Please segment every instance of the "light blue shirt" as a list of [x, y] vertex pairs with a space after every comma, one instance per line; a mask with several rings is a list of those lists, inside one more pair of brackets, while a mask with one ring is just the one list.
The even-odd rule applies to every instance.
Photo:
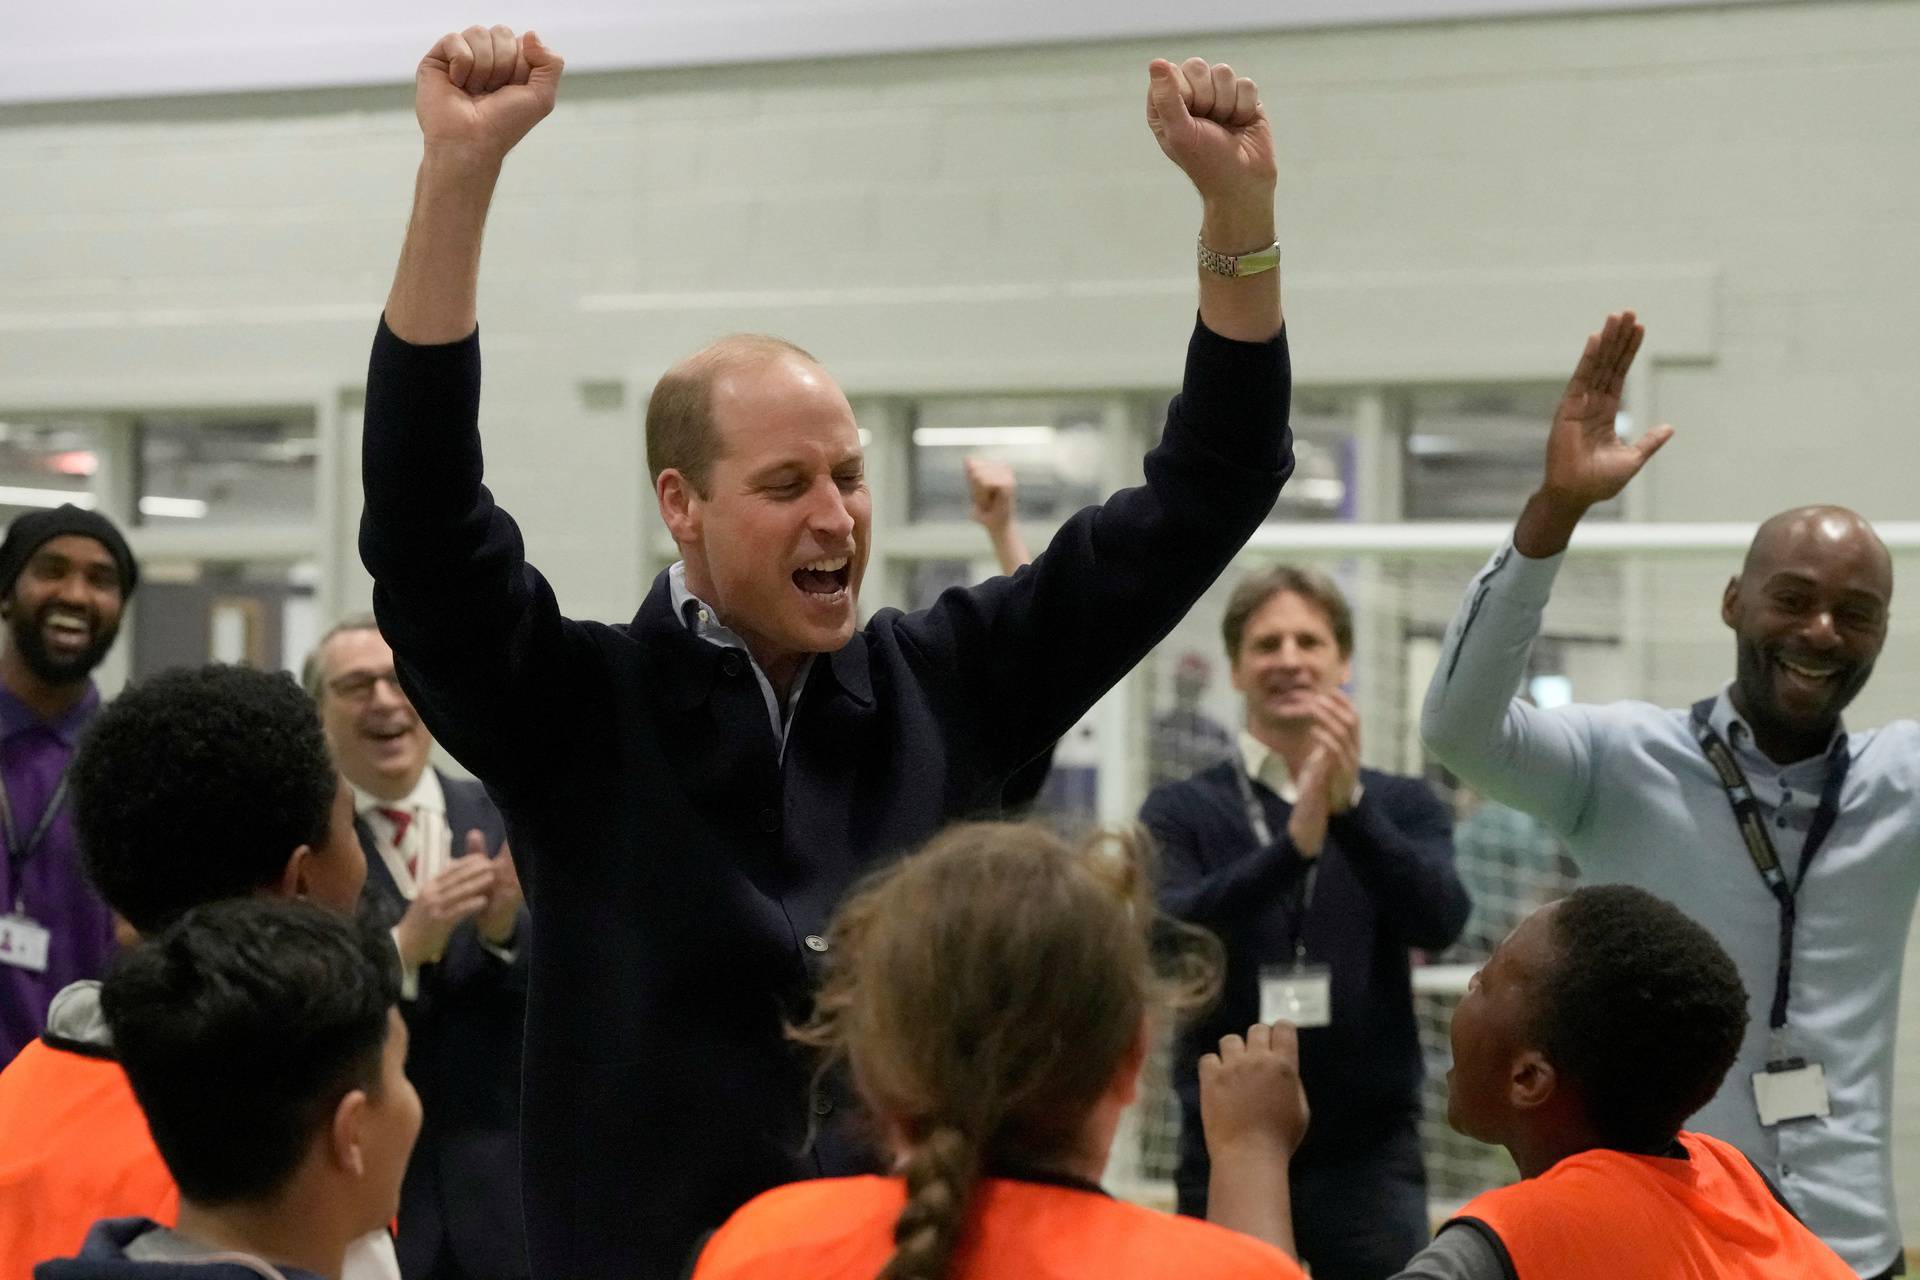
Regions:
[[[1883, 1273], [1902, 1251], [1891, 1163], [1893, 1070], [1898, 992], [1904, 948], [1920, 885], [1920, 726], [1909, 720], [1849, 735], [1852, 764], [1841, 793], [1839, 817], [1801, 886], [1787, 1017], [1791, 1050], [1824, 1066], [1833, 1114], [1762, 1127], [1750, 1080], [1769, 1058], [1768, 1016], [1778, 963], [1778, 904], [1758, 875], [1737, 830], [1725, 793], [1690, 731], [1688, 711], [1635, 702], [1541, 709], [1515, 697], [1562, 557], [1533, 561], [1507, 546], [1476, 577], [1450, 629], [1422, 712], [1422, 736], [1435, 755], [1467, 782], [1493, 799], [1535, 815], [1562, 835], [1588, 881], [1635, 884], [1672, 902], [1705, 925], [1732, 955], [1749, 993], [1751, 1019], [1741, 1053], [1717, 1096], [1688, 1125], [1738, 1145], [1769, 1176], [1812, 1229], [1862, 1275]], [[1723, 689], [1710, 719], [1744, 768], [1784, 867], [1795, 870], [1828, 767], [1825, 755], [1782, 768], [1759, 752]]]
[[778, 751], [783, 762], [787, 731], [814, 661], [814, 655], [806, 656], [797, 672], [783, 708], [769, 678], [741, 638], [722, 623], [716, 610], [690, 592], [685, 581], [684, 561], [674, 563], [669, 570], [670, 597], [675, 613], [694, 635], [719, 647], [737, 650], [745, 655], [763, 693]]

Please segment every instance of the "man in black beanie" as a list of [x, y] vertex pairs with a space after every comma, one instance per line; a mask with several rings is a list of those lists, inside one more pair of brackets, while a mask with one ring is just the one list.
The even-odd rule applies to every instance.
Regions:
[[66, 769], [80, 736], [100, 707], [100, 696], [90, 676], [117, 636], [123, 608], [138, 582], [137, 567], [123, 535], [107, 517], [70, 504], [17, 517], [0, 542], [0, 619], [6, 626], [0, 649], [0, 943], [0, 1066], [40, 1033], [53, 995], [75, 981], [100, 977], [115, 949], [112, 914], [84, 876], [66, 805]]

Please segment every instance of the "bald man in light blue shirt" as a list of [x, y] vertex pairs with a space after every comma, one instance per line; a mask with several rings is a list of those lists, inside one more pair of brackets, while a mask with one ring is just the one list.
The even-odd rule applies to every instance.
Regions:
[[1899, 973], [1920, 880], [1920, 725], [1904, 720], [1873, 731], [1847, 732], [1839, 716], [1869, 677], [1885, 639], [1893, 571], [1886, 548], [1861, 517], [1838, 507], [1810, 507], [1782, 513], [1763, 524], [1722, 601], [1722, 616], [1737, 638], [1735, 680], [1689, 710], [1632, 702], [1542, 710], [1515, 696], [1571, 531], [1589, 507], [1618, 493], [1672, 433], [1663, 426], [1630, 443], [1614, 432], [1622, 385], [1644, 331], [1626, 312], [1591, 337], [1549, 433], [1545, 479], [1522, 513], [1512, 540], [1476, 578], [1448, 634], [1422, 716], [1422, 736], [1436, 757], [1491, 798], [1534, 814], [1562, 835], [1588, 881], [1634, 883], [1672, 901], [1707, 926], [1735, 958], [1754, 1007], [1748, 1037], [1723, 1089], [1689, 1126], [1735, 1143], [1762, 1168], [1806, 1222], [1863, 1277], [1894, 1274], [1902, 1259], [1891, 1166], [1893, 1064]]

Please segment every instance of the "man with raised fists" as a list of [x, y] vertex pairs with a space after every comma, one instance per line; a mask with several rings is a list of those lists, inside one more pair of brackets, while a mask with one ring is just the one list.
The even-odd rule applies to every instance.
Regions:
[[834, 378], [800, 346], [764, 335], [725, 338], [680, 361], [655, 387], [646, 420], [653, 497], [682, 554], [626, 623], [571, 621], [524, 553], [518, 528], [482, 485], [475, 292], [485, 212], [508, 151], [553, 108], [562, 61], [536, 37], [495, 27], [444, 37], [420, 64], [416, 105], [425, 143], [408, 238], [372, 355], [366, 410], [362, 550], [401, 681], [433, 735], [484, 781], [504, 812], [534, 920], [523, 1117], [528, 1241], [536, 1277], [678, 1276], [697, 1240], [758, 1192], [794, 1178], [870, 1170], [876, 1159], [834, 1077], [809, 1094], [809, 1066], [782, 1037], [810, 1009], [832, 911], [853, 881], [963, 815], [996, 807], [1008, 777], [1066, 730], [1170, 629], [1265, 517], [1291, 468], [1288, 364], [1279, 303], [1272, 138], [1253, 83], [1199, 60], [1151, 65], [1147, 116], [1156, 140], [1202, 196], [1198, 313], [1183, 388], [1145, 465], [1145, 482], [1073, 517], [1027, 571], [952, 593], [913, 615], [884, 609], [861, 626], [857, 598], [869, 554], [871, 503], [856, 422]]

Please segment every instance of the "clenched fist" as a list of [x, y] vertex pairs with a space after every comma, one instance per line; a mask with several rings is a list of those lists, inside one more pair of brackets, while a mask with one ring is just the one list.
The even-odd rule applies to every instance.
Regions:
[[[1209, 205], [1262, 204], [1270, 209], [1277, 171], [1272, 133], [1254, 81], [1235, 74], [1231, 67], [1195, 57], [1177, 66], [1163, 59], [1151, 62], [1147, 107], [1148, 124], [1163, 152], [1181, 168]], [[1220, 245], [1222, 252], [1237, 252], [1259, 247], [1255, 245]]]
[[509, 27], [474, 27], [442, 37], [424, 57], [416, 71], [416, 115], [429, 148], [457, 148], [497, 162], [553, 108], [564, 64], [561, 57], [543, 44], [533, 31], [517, 36]]

